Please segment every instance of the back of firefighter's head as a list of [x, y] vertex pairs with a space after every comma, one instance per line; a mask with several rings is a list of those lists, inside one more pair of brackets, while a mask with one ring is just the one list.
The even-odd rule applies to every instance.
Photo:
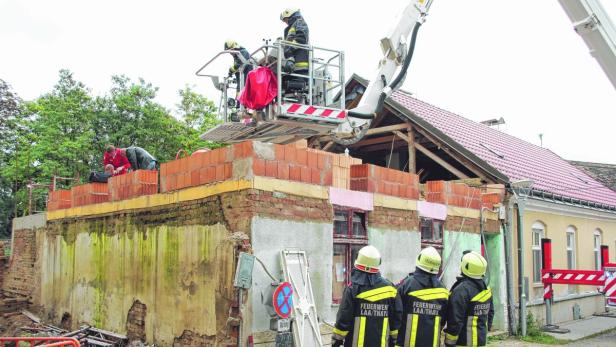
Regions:
[[481, 279], [485, 275], [487, 268], [487, 262], [485, 258], [480, 254], [474, 251], [472, 251], [463, 255], [461, 262], [461, 272], [466, 276], [475, 279]]
[[416, 263], [416, 267], [426, 272], [433, 274], [438, 274], [440, 269], [441, 261], [441, 257], [438, 251], [433, 247], [428, 247], [423, 249], [422, 249], [417, 258]]
[[374, 247], [369, 245], [360, 249], [358, 253], [357, 257], [354, 263], [354, 267], [359, 270], [364, 272], [371, 273], [378, 273], [381, 262], [381, 256], [379, 251]]
[[286, 23], [287, 23], [289, 18], [291, 18], [294, 14], [299, 13], [299, 9], [295, 8], [287, 8], [282, 12], [280, 16], [280, 20]]
[[239, 48], [239, 45], [235, 40], [229, 39], [225, 41], [224, 46], [224, 50], [236, 49]]

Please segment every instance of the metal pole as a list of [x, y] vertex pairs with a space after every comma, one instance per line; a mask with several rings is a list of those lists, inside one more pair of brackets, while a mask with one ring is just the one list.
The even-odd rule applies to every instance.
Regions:
[[518, 200], [515, 205], [517, 218], [517, 222], [518, 260], [518, 276], [519, 310], [519, 323], [521, 336], [526, 336], [526, 296], [524, 288], [524, 246], [523, 223], [522, 212], [524, 208], [524, 200]]
[[504, 233], [504, 240], [506, 268], [507, 301], [508, 323], [509, 333], [513, 335], [516, 334], [515, 320], [514, 316], [515, 308], [513, 282], [513, 261], [512, 238], [512, 202], [510, 197], [506, 204], [507, 208], [506, 216], [507, 220], [505, 224], [503, 221]]
[[[242, 347], [243, 345], [243, 340], [242, 327], [243, 321], [239, 324], [238, 331], [238, 343], [237, 347]], [[243, 297], [243, 289], [239, 287], [238, 300], [238, 307], [240, 318], [242, 315], [241, 309]]]
[[[552, 270], [552, 259], [551, 244], [551, 240], [546, 238], [541, 238], [542, 262], [542, 268], [545, 270]], [[548, 294], [546, 298], [546, 293], [544, 293], [544, 298], [546, 309], [546, 327], [549, 328], [552, 324], [552, 288], [552, 284], [548, 284]]]

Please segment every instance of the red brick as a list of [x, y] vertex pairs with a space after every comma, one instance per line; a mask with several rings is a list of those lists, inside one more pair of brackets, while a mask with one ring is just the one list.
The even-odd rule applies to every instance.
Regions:
[[265, 172], [265, 176], [270, 177], [276, 177], [278, 169], [278, 166], [276, 161], [272, 161], [268, 160], [267, 162], [266, 160]]
[[222, 162], [215, 167], [215, 181], [223, 181], [224, 179], [224, 165]]
[[274, 144], [275, 158], [277, 160], [284, 160], [285, 156], [285, 146], [276, 144]]
[[245, 157], [254, 157], [255, 155], [253, 145], [253, 141], [246, 141], [242, 143], [243, 147], [243, 153]]
[[301, 166], [307, 166], [308, 164], [308, 152], [304, 149], [298, 149], [296, 153], [297, 161], [297, 163]]
[[333, 173], [331, 170], [327, 170], [329, 171], [324, 172], [324, 174], [323, 181], [324, 179], [323, 185], [326, 186], [332, 186], [333, 184]]
[[304, 166], [302, 167], [301, 168], [301, 182], [307, 183], [311, 183], [311, 172], [310, 168]]
[[265, 160], [257, 158], [253, 158], [253, 165], [252, 163], [253, 174], [256, 176], [265, 176], [266, 172], [265, 167]]
[[296, 162], [297, 156], [297, 150], [294, 146], [290, 145], [286, 145], [285, 147], [284, 145], [284, 160], [289, 163], [293, 163]]
[[283, 180], [289, 180], [290, 176], [290, 171], [289, 162], [279, 161], [278, 164], [278, 169], [276, 177]]
[[311, 168], [311, 183], [320, 185], [321, 183], [321, 171], [317, 168]]
[[307, 166], [311, 168], [317, 169], [318, 167], [318, 154], [315, 152], [310, 151], [310, 152], [307, 153]]
[[199, 184], [202, 185], [209, 183], [207, 177], [207, 168], [201, 168], [199, 171]]
[[233, 155], [235, 159], [242, 158], [244, 157], [244, 144], [243, 142], [241, 143], [234, 144], [232, 145]]
[[230, 179], [232, 176], [232, 163], [225, 163], [224, 166], [224, 180]]
[[191, 171], [191, 184], [192, 186], [196, 186], [200, 185], [200, 173], [199, 169], [194, 169], [196, 170]]
[[301, 180], [301, 166], [291, 165], [289, 171], [290, 180], [292, 181], [296, 181], [300, 182]]
[[216, 181], [216, 166], [209, 166], [206, 170], [206, 177], [207, 183], [211, 183]]

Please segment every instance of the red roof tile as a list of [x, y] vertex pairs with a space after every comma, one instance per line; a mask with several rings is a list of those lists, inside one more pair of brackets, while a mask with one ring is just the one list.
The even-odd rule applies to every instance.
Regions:
[[401, 104], [413, 113], [426, 121], [513, 181], [525, 179], [530, 179], [534, 181], [533, 189], [581, 200], [616, 206], [616, 193], [603, 185], [576, 167], [549, 150], [535, 145], [480, 123], [468, 119], [419, 100], [402, 91], [397, 91], [392, 95], [392, 99]]

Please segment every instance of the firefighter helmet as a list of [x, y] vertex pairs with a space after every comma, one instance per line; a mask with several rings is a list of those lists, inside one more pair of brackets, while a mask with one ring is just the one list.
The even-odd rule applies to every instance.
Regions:
[[281, 21], [285, 21], [284, 20], [289, 18], [296, 13], [299, 12], [299, 9], [295, 8], [287, 8], [281, 13], [280, 18]]
[[480, 254], [474, 251], [472, 251], [463, 255], [461, 263], [461, 272], [468, 277], [476, 279], [481, 279], [485, 275], [487, 268], [487, 262], [485, 258]]
[[358, 253], [357, 257], [354, 263], [354, 267], [359, 270], [370, 273], [379, 273], [379, 266], [381, 262], [381, 256], [379, 251], [374, 247], [369, 245], [360, 249]]
[[225, 41], [224, 48], [226, 50], [232, 49], [236, 49], [239, 48], [239, 45], [235, 40], [229, 39]]
[[423, 249], [422, 249], [417, 258], [416, 266], [422, 270], [434, 274], [438, 274], [441, 263], [441, 257], [437, 250], [433, 247], [428, 247]]

